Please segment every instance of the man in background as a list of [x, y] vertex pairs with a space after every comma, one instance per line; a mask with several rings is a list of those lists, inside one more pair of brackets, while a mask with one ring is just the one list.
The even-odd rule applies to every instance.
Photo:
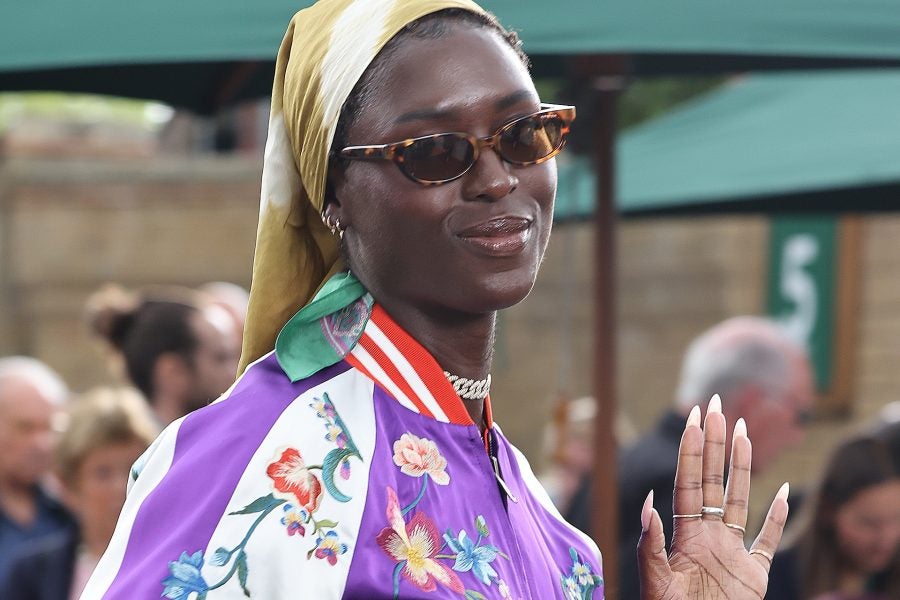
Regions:
[[757, 317], [736, 317], [720, 323], [699, 336], [690, 345], [684, 358], [674, 406], [661, 417], [655, 429], [621, 453], [619, 460], [620, 494], [620, 599], [639, 598], [636, 548], [641, 533], [640, 510], [644, 500], [651, 489], [655, 490], [654, 505], [663, 520], [667, 545], [672, 541], [672, 505], [678, 448], [689, 412], [694, 405], [700, 405], [705, 413], [710, 397], [720, 394], [729, 428], [726, 450], [730, 456], [731, 429], [738, 418], [744, 418], [753, 447], [752, 471], [759, 472], [769, 467], [784, 450], [802, 440], [804, 418], [812, 407], [814, 393], [811, 367], [805, 350], [794, 342], [772, 321]]
[[0, 358], [0, 581], [9, 565], [8, 561], [22, 545], [35, 539], [61, 531], [72, 526], [72, 519], [59, 503], [46, 492], [45, 480], [51, 470], [58, 416], [68, 397], [68, 390], [61, 378], [45, 364], [33, 358], [15, 356]]

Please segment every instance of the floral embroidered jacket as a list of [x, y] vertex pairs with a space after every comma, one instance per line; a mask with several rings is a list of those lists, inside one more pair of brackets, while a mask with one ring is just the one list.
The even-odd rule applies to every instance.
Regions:
[[483, 437], [431, 355], [375, 304], [354, 347], [342, 360], [292, 384], [273, 352], [253, 364], [221, 400], [170, 425], [139, 462], [113, 539], [81, 598], [200, 600], [255, 598], [267, 600], [390, 599], [600, 599], [604, 596], [598, 550], [591, 540], [564, 522], [535, 478], [527, 462], [491, 421], [489, 401], [486, 405], [487, 432]]

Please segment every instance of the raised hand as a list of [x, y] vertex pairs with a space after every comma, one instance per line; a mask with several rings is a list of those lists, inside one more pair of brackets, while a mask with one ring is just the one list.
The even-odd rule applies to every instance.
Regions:
[[652, 492], [645, 503], [642, 513], [642, 534], [638, 547], [642, 600], [760, 600], [765, 595], [772, 558], [780, 540], [788, 510], [788, 485], [784, 484], [775, 496], [762, 529], [748, 552], [744, 545], [744, 530], [746, 526], [752, 449], [743, 419], [739, 419], [734, 428], [727, 489], [723, 490], [723, 476], [725, 457], [726, 424], [718, 395], [710, 401], [703, 428], [700, 427], [700, 411], [698, 406], [691, 411], [680, 445], [673, 506], [675, 518], [671, 551], [667, 556], [661, 519], [652, 506]]

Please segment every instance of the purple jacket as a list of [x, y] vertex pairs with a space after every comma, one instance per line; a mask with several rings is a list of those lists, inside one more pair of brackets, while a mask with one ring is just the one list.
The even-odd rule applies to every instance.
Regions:
[[255, 362], [221, 400], [170, 425], [139, 462], [114, 538], [81, 598], [195, 600], [250, 597], [268, 600], [354, 598], [500, 599], [603, 598], [599, 551], [590, 539], [564, 522], [536, 480], [525, 458], [509, 443], [491, 419], [490, 404], [486, 404], [487, 431], [483, 437], [433, 357], [376, 305], [358, 342], [341, 361], [293, 384], [273, 353]]

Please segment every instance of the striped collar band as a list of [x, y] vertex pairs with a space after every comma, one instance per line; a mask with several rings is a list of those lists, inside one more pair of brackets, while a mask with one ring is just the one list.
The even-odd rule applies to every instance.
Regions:
[[[463, 403], [444, 374], [442, 369], [431, 354], [396, 323], [379, 304], [372, 306], [371, 316], [356, 344], [344, 359], [377, 383], [406, 408], [441, 422], [468, 425], [474, 424]], [[488, 430], [493, 426], [489, 396], [485, 401], [485, 420]]]

